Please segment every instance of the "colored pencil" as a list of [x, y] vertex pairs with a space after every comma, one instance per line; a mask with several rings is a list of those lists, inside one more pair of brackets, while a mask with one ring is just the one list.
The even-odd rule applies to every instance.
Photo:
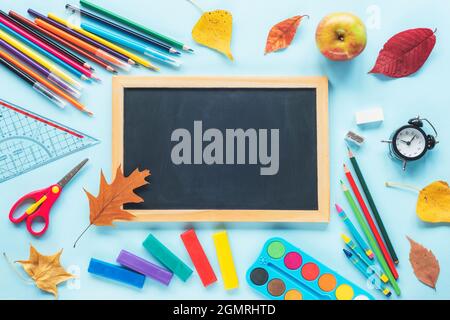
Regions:
[[51, 19], [63, 25], [68, 28], [77, 32], [82, 35], [91, 39], [105, 46], [130, 58], [134, 61], [146, 67], [155, 71], [160, 70], [148, 61], [121, 47], [110, 42], [98, 36], [70, 23], [67, 21], [55, 15], [56, 14], [49, 13], [48, 16]]
[[394, 249], [391, 241], [385, 227], [378, 210], [365, 180], [361, 170], [357, 161], [349, 147], [348, 150], [348, 154], [353, 167], [360, 183], [373, 214], [382, 236], [385, 242], [392, 259], [396, 265], [399, 261], [397, 255]]
[[98, 27], [90, 24], [82, 23], [81, 28], [91, 33], [113, 42], [118, 43], [126, 47], [148, 56], [157, 60], [175, 67], [178, 67], [182, 64], [177, 60], [151, 48], [143, 45], [137, 42], [130, 39], [125, 38], [118, 34], [114, 33], [109, 30]]
[[105, 19], [90, 12], [74, 6], [69, 4], [67, 4], [65, 8], [69, 10], [73, 13], [77, 13], [92, 20], [119, 31], [123, 33], [136, 38], [142, 41], [152, 45], [162, 50], [173, 54], [180, 55], [181, 53], [174, 48], [162, 42], [142, 34], [123, 26], [109, 20]]
[[30, 28], [34, 29], [38, 32], [60, 43], [71, 50], [85, 57], [91, 61], [99, 65], [103, 68], [110, 72], [117, 73], [117, 71], [111, 66], [103, 61], [92, 54], [71, 43], [52, 33], [44, 29], [37, 25], [33, 22], [27, 19], [12, 11], [10, 11], [9, 14], [11, 17], [22, 23]]
[[383, 270], [387, 275], [392, 286], [396, 294], [399, 296], [401, 292], [399, 287], [387, 263], [370, 231], [369, 227], [367, 225], [352, 196], [350, 192], [343, 182], [341, 180], [341, 186], [347, 200], [353, 211], [358, 222], [375, 254], [375, 255]]
[[66, 103], [53, 93], [36, 80], [11, 63], [7, 60], [3, 58], [3, 53], [4, 52], [0, 51], [0, 63], [7, 67], [10, 70], [30, 85], [31, 85], [33, 89], [45, 97], [60, 108], [65, 108]]
[[21, 42], [10, 36], [4, 31], [0, 30], [0, 38], [31, 58], [41, 65], [45, 67], [53, 73], [55, 74], [78, 89], [81, 89], [82, 87], [79, 82], [75, 80], [70, 76], [46, 59], [25, 45]]
[[371, 259], [375, 258], [374, 257], [374, 254], [368, 245], [364, 240], [343, 209], [337, 204], [335, 204], [335, 206], [339, 216], [341, 217], [348, 229], [359, 245], [364, 251], [367, 256]]
[[[354, 255], [349, 251], [345, 249], [343, 249], [344, 253], [348, 260], [350, 260], [355, 267], [368, 279], [371, 280], [372, 273], [370, 272], [370, 268], [366, 268], [366, 266], [362, 263], [360, 259]], [[375, 283], [371, 282], [375, 287], [377, 289], [383, 293], [386, 297], [390, 297], [392, 293], [390, 291], [386, 286], [381, 283]]]
[[13, 55], [27, 64], [32, 67], [44, 76], [50, 81], [57, 85], [62, 89], [76, 98], [80, 98], [81, 94], [80, 92], [65, 82], [60, 78], [51, 72], [46, 68], [42, 66], [18, 50], [6, 42], [2, 39], [0, 39], [0, 46]]
[[356, 198], [363, 212], [363, 214], [376, 241], [392, 273], [397, 280], [398, 278], [398, 273], [392, 260], [383, 241], [373, 220], [355, 181], [348, 167], [344, 163], [344, 172]]
[[385, 282], [386, 284], [389, 280], [385, 273], [381, 273], [376, 270], [374, 262], [369, 260], [362, 251], [349, 237], [344, 234], [340, 235], [344, 241], [344, 242], [349, 249], [365, 264], [368, 269], [369, 267], [374, 270], [372, 271], [377, 274], [381, 281]]
[[0, 52], [0, 56], [18, 68], [55, 93], [69, 102], [75, 107], [81, 111], [91, 116], [94, 114], [85, 108], [82, 104], [75, 99], [41, 76], [30, 68], [25, 65], [26, 64], [21, 63], [9, 55], [1, 51]]
[[4, 17], [10, 19], [10, 21], [14, 23], [35, 36], [36, 37], [47, 44], [53, 47], [60, 52], [68, 57], [81, 66], [87, 69], [94, 70], [91, 65], [82, 59], [65, 48], [60, 44], [52, 39], [41, 33], [24, 23], [22, 21], [11, 16], [11, 10], [8, 15], [0, 11], [0, 14], [4, 15]]
[[80, 0], [80, 5], [114, 20], [154, 38], [166, 43], [180, 50], [188, 51], [189, 53], [194, 51], [186, 45], [178, 41], [166, 36], [159, 33], [135, 22], [127, 18], [121, 16], [106, 9], [92, 3], [84, 0]]
[[[83, 74], [54, 55], [47, 51], [12, 29], [11, 29], [5, 25], [0, 21], [0, 28], [7, 32], [19, 40], [25, 45], [31, 48], [38, 53], [43, 56], [55, 63], [64, 68], [71, 73], [82, 80], [89, 80], [89, 78]], [[0, 19], [1, 21], [1, 16]]]
[[48, 31], [72, 43], [73, 44], [78, 46], [87, 51], [92, 53], [98, 57], [107, 61], [114, 65], [129, 71], [130, 65], [120, 60], [106, 52], [96, 47], [91, 45], [68, 33], [36, 17], [35, 23], [39, 26]]
[[102, 50], [112, 56], [120, 60], [129, 64], [133, 65], [136, 63], [132, 59], [101, 44], [73, 30], [56, 21], [53, 20], [39, 13], [32, 9], [28, 9], [28, 13], [34, 17], [46, 22], [46, 23], [51, 25], [56, 28], [61, 30], [76, 38], [80, 41]]
[[12, 22], [7, 20], [4, 16], [0, 15], [0, 22], [15, 32], [33, 43], [39, 47], [55, 57], [80, 73], [90, 79], [99, 80], [90, 69], [85, 68], [76, 63], [62, 54], [33, 35], [29, 32], [18, 26]]

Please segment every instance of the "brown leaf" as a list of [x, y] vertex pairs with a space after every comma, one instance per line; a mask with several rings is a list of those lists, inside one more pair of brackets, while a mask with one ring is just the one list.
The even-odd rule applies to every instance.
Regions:
[[450, 189], [448, 183], [444, 181], [435, 181], [420, 191], [416, 208], [416, 212], [420, 219], [426, 222], [435, 223], [450, 222]]
[[41, 255], [31, 244], [30, 246], [30, 253], [29, 260], [15, 261], [21, 264], [26, 273], [33, 279], [37, 287], [47, 292], [52, 293], [56, 298], [58, 294], [57, 285], [76, 276], [66, 272], [64, 268], [60, 264], [60, 257], [62, 253], [62, 249], [54, 255], [48, 256]]
[[294, 17], [284, 20], [273, 26], [269, 32], [266, 43], [265, 54], [266, 54], [286, 48], [290, 45], [297, 31], [299, 25], [301, 21], [305, 16], [294, 16]]
[[419, 281], [430, 287], [435, 289], [439, 274], [440, 270], [439, 262], [431, 251], [421, 245], [408, 237], [411, 247], [409, 258], [411, 264], [415, 275]]
[[114, 220], [131, 220], [135, 217], [121, 207], [127, 203], [140, 203], [144, 200], [133, 192], [136, 189], [149, 183], [145, 180], [150, 174], [149, 170], [140, 171], [136, 169], [127, 177], [124, 176], [120, 166], [116, 170], [116, 175], [112, 183], [108, 184], [102, 171], [101, 173], [100, 182], [100, 190], [97, 197], [94, 196], [87, 191], [85, 191], [89, 199], [90, 213], [90, 220], [91, 224], [99, 226], [112, 226]]

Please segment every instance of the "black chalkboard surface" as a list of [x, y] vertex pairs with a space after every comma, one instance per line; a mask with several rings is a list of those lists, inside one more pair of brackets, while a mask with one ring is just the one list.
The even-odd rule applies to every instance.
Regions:
[[314, 214], [312, 221], [322, 221], [328, 209], [323, 207], [323, 198], [329, 195], [329, 188], [320, 181], [327, 169], [328, 163], [320, 160], [327, 145], [327, 137], [323, 137], [323, 116], [325, 112], [318, 107], [323, 88], [316, 86], [266, 86], [239, 86], [207, 87], [191, 86], [187, 85], [171, 87], [137, 86], [123, 87], [123, 109], [121, 115], [121, 156], [126, 176], [137, 168], [151, 170], [150, 186], [138, 189], [136, 193], [144, 199], [142, 203], [125, 205], [124, 209], [134, 212], [166, 212], [169, 218], [174, 213], [210, 214], [213, 218], [199, 220], [225, 220], [220, 215], [244, 216], [248, 213], [275, 216], [266, 220], [278, 220], [277, 215], [297, 213], [301, 222], [301, 215]]

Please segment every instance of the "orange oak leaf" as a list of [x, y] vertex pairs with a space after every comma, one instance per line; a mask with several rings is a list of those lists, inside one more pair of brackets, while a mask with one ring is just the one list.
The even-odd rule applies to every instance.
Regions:
[[112, 183], [108, 184], [102, 171], [101, 173], [99, 193], [97, 197], [85, 190], [86, 193], [89, 200], [90, 214], [90, 223], [89, 225], [75, 242], [74, 246], [75, 248], [77, 242], [90, 226], [94, 225], [99, 226], [113, 226], [113, 222], [116, 220], [132, 220], [134, 215], [123, 209], [123, 205], [129, 203], [140, 203], [144, 201], [141, 197], [135, 194], [134, 190], [140, 187], [148, 184], [147, 178], [150, 174], [149, 170], [140, 171], [137, 169], [132, 172], [128, 177], [125, 177], [120, 166], [116, 170], [116, 175]]
[[412, 238], [406, 237], [410, 243], [411, 247], [409, 258], [411, 264], [415, 275], [419, 281], [430, 287], [435, 289], [437, 281], [439, 276], [440, 270], [439, 262], [431, 251], [424, 247], [420, 244], [411, 239]]
[[58, 293], [57, 285], [70, 279], [76, 277], [68, 272], [60, 265], [60, 257], [62, 253], [62, 250], [55, 254], [50, 256], [45, 256], [41, 254], [30, 244], [30, 251], [29, 260], [20, 260], [15, 262], [21, 264], [24, 270], [34, 281], [37, 287], [44, 291], [51, 293], [56, 297]]
[[265, 54], [266, 54], [286, 48], [290, 45], [297, 31], [299, 25], [301, 21], [306, 15], [302, 16], [298, 15], [280, 22], [272, 27], [268, 35], [266, 43]]

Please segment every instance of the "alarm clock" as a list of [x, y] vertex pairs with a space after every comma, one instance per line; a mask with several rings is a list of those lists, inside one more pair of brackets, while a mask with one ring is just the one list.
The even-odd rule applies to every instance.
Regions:
[[[392, 133], [390, 140], [384, 140], [383, 142], [389, 143], [391, 156], [403, 162], [403, 170], [406, 170], [407, 163], [418, 160], [424, 157], [427, 152], [433, 149], [438, 142], [437, 139], [438, 134], [432, 123], [427, 119], [419, 118], [419, 116], [408, 121], [408, 124], [401, 127]], [[424, 126], [424, 121], [431, 127], [434, 132], [434, 135], [426, 133], [423, 128]]]

